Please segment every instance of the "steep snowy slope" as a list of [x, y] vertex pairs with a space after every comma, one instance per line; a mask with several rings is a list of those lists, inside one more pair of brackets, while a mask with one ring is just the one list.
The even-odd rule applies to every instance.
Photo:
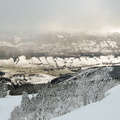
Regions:
[[106, 99], [105, 97], [102, 101], [94, 103], [91, 104], [83, 107], [72, 112], [57, 118], [51, 119], [54, 120], [120, 120], [120, 113], [119, 115], [120, 107], [120, 85], [118, 86], [117, 86], [113, 88], [107, 92], [106, 93]]
[[8, 96], [4, 98], [0, 98], [0, 120], [8, 120], [8, 118], [9, 118], [11, 113], [15, 106], [21, 105], [20, 104], [21, 100], [21, 96]]

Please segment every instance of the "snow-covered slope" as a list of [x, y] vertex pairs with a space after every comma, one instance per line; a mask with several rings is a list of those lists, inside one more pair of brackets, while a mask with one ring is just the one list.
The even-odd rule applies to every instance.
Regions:
[[[102, 101], [94, 103], [92, 103], [86, 106], [84, 106], [72, 112], [60, 117], [52, 119], [53, 120], [120, 120], [120, 113], [119, 115], [120, 107], [119, 109], [120, 103], [120, 85], [113, 88], [107, 92], [106, 92], [105, 96], [106, 96]], [[8, 96], [4, 98], [0, 98], [0, 120], [8, 120], [9, 116], [10, 118], [10, 113], [11, 113], [15, 106], [20, 105], [21, 100], [21, 96]]]
[[21, 100], [21, 96], [8, 96], [4, 98], [0, 98], [0, 120], [8, 120], [8, 118], [9, 118], [11, 113], [15, 106], [20, 105]]
[[23, 55], [22, 55], [17, 58], [16, 57], [16, 61], [14, 61], [14, 58], [4, 59], [0, 59], [0, 66], [2, 66], [6, 67], [7, 66], [22, 67], [26, 68], [24, 67], [31, 68], [29, 67], [36, 68], [42, 67], [46, 68], [50, 67], [48, 68], [65, 67], [63, 66], [70, 67], [75, 67], [82, 66], [80, 67], [89, 66], [99, 66], [110, 65], [114, 64], [119, 65], [120, 63], [120, 56], [116, 58], [115, 57], [111, 55], [112, 56], [106, 56], [94, 57], [92, 58], [83, 56], [79, 58], [80, 59], [74, 57], [64, 58], [57, 57], [55, 58], [51, 56], [47, 57], [43, 56], [44, 57], [32, 57], [28, 59]]
[[53, 120], [120, 120], [120, 112], [119, 114], [120, 108], [120, 85], [118, 86], [117, 86], [113, 88], [107, 92], [106, 91], [106, 96], [102, 101], [90, 104], [74, 111], [65, 115], [63, 115], [63, 116], [52, 119]]
[[[11, 113], [15, 107], [21, 104], [22, 96], [21, 95], [19, 96], [8, 96], [10, 95], [6, 96], [5, 98], [0, 98], [0, 120], [8, 120], [10, 117]], [[30, 99], [32, 96], [33, 95], [29, 95]]]

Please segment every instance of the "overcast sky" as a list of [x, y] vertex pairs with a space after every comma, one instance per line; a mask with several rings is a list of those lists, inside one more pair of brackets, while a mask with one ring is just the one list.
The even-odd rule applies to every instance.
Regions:
[[55, 31], [66, 31], [71, 32], [76, 31], [74, 32], [89, 31], [108, 31], [120, 29], [120, 0], [0, 0], [0, 30], [17, 31], [15, 30], [24, 31], [34, 31], [38, 32]]

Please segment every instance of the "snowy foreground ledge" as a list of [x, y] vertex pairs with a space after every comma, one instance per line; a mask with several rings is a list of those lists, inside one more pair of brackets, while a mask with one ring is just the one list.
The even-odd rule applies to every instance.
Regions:
[[[5, 98], [0, 98], [0, 120], [8, 120], [10, 117], [11, 112], [12, 112], [15, 107], [21, 104], [22, 96], [21, 95], [17, 96], [8, 96], [10, 95], [6, 96]], [[32, 95], [29, 95], [30, 98]]]
[[[120, 120], [120, 85], [113, 88], [107, 92], [106, 93], [106, 98], [99, 102], [93, 103], [89, 105], [82, 107], [81, 108], [74, 111], [63, 116], [52, 119], [53, 120]], [[0, 98], [0, 120], [8, 120], [9, 117], [10, 119], [10, 114], [12, 110], [13, 110], [15, 106], [20, 105], [21, 100], [21, 96], [8, 96], [5, 98]], [[31, 98], [31, 95], [30, 96]]]
[[21, 101], [21, 96], [7, 96], [4, 98], [0, 98], [0, 120], [8, 120], [9, 117], [10, 119], [10, 115], [15, 106], [20, 105]]
[[107, 92], [106, 93], [106, 99], [105, 97], [102, 101], [90, 104], [74, 111], [60, 117], [58, 117], [51, 120], [120, 120], [120, 85], [118, 86], [117, 86], [113, 88]]

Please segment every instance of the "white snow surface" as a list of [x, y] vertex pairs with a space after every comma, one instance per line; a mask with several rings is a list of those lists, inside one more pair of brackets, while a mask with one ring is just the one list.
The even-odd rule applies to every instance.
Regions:
[[106, 97], [101, 101], [94, 103], [92, 103], [86, 106], [84, 106], [65, 115], [52, 119], [53, 120], [120, 120], [120, 112], [119, 114], [120, 110], [120, 85], [119, 85], [106, 92], [105, 95]]
[[[9, 95], [4, 98], [0, 98], [0, 120], [8, 120], [10, 117], [11, 113], [15, 107], [21, 104], [22, 96], [21, 95], [17, 96], [11, 96]], [[30, 99], [32, 96], [33, 95], [29, 95]]]
[[44, 74], [39, 74], [38, 76], [34, 76], [26, 78], [29, 80], [26, 82], [29, 82], [33, 84], [38, 84], [41, 83], [39, 84], [43, 83], [47, 83], [51, 81], [51, 80], [55, 78], [55, 77], [50, 75]]
[[82, 56], [84, 57], [76, 58], [72, 57], [63, 59], [64, 58], [60, 58], [58, 57], [53, 59], [52, 55], [51, 57], [39, 57], [39, 59], [35, 57], [29, 58], [31, 59], [25, 59], [27, 58], [24, 55], [20, 56], [19, 55], [19, 60], [16, 62], [14, 62], [12, 58], [8, 59], [4, 59], [0, 60], [0, 66], [9, 66], [11, 65], [17, 67], [21, 67], [25, 68], [26, 67], [30, 68], [30, 67], [34, 68], [38, 67], [37, 68], [41, 67], [37, 64], [41, 64], [42, 61], [42, 66], [49, 66], [53, 67], [52, 66], [56, 67], [56, 65], [55, 60], [59, 66], [65, 66], [63, 65], [69, 66], [73, 66], [78, 67], [76, 66], [97, 65], [102, 65], [115, 63], [116, 64], [120, 64], [120, 56], [119, 56], [116, 58], [113, 56], [112, 55], [108, 56], [93, 57], [93, 58]]
[[15, 106], [20, 105], [22, 97], [20, 96], [8, 96], [4, 98], [0, 98], [0, 120], [8, 120], [9, 117], [10, 119], [10, 115]]

